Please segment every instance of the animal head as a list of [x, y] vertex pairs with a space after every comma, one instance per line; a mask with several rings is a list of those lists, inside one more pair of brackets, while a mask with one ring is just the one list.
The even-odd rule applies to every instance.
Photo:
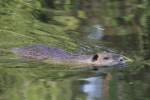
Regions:
[[108, 52], [104, 52], [100, 53], [93, 55], [92, 60], [93, 65], [96, 66], [114, 66], [116, 65], [119, 66], [117, 65], [121, 66], [125, 64], [125, 61], [122, 55], [117, 54]]

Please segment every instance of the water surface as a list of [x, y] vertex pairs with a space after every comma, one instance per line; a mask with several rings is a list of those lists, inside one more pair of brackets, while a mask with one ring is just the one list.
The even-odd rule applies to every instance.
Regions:
[[[106, 100], [104, 99], [113, 100], [150, 100], [150, 72], [150, 56], [149, 47], [150, 43], [149, 38], [149, 26], [150, 21], [148, 6], [146, 1], [140, 1], [132, 0], [136, 2], [114, 0], [108, 1], [102, 0], [80, 1], [77, 2], [69, 0], [65, 0], [65, 4], [56, 0], [42, 0], [29, 1], [21, 0], [2, 0], [2, 2], [0, 1], [0, 42], [0, 100]], [[122, 69], [116, 68], [109, 70], [103, 70], [97, 71], [89, 69], [84, 69], [78, 68], [72, 69], [71, 66], [57, 65], [53, 65], [42, 62], [29, 61], [19, 58], [12, 54], [9, 50], [14, 47], [19, 47], [34, 44], [41, 44], [61, 48], [70, 52], [75, 52], [79, 54], [90, 54], [106, 50], [107, 51], [111, 51], [125, 55], [133, 61], [127, 63], [127, 67]], [[69, 1], [72, 4], [68, 4]]]

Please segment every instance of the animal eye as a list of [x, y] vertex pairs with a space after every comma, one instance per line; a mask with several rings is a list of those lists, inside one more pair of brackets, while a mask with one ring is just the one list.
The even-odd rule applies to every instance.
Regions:
[[109, 57], [105, 57], [102, 59], [107, 60], [109, 59]]

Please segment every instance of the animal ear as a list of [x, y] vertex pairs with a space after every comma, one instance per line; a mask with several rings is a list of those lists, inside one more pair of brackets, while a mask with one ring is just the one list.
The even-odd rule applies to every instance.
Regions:
[[98, 58], [99, 57], [98, 54], [96, 54], [92, 57], [92, 61], [96, 61]]

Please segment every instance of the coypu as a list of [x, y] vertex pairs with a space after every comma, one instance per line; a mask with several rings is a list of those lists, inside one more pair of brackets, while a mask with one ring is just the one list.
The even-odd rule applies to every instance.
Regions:
[[80, 55], [69, 53], [63, 50], [64, 49], [53, 48], [43, 45], [30, 45], [32, 46], [28, 46], [20, 48], [12, 48], [11, 52], [12, 51], [15, 54], [23, 58], [32, 59], [43, 61], [45, 61], [51, 63], [66, 64], [77, 65], [92, 66], [96, 67], [107, 66], [119, 65], [123, 65], [125, 62], [122, 56], [118, 54], [107, 52], [98, 53], [93, 55]]

